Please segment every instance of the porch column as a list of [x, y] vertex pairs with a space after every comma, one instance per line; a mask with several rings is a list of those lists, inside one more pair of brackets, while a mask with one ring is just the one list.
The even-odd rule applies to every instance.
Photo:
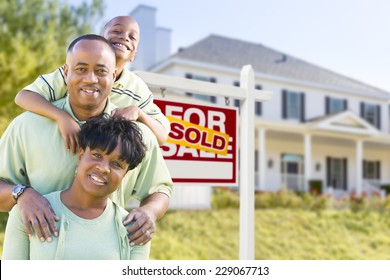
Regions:
[[363, 154], [363, 141], [361, 140], [357, 140], [356, 143], [356, 168], [355, 172], [356, 176], [355, 181], [356, 179], [356, 193], [359, 197], [362, 193], [363, 188], [362, 171], [362, 166], [363, 158], [362, 160]]
[[264, 191], [266, 190], [266, 159], [265, 136], [266, 130], [263, 128], [259, 128], [257, 132], [258, 134], [258, 184], [259, 182], [258, 188], [259, 190]]
[[312, 157], [311, 150], [312, 150], [311, 146], [311, 135], [309, 134], [305, 134], [304, 137], [304, 189], [307, 193], [309, 190], [309, 181], [311, 178]]

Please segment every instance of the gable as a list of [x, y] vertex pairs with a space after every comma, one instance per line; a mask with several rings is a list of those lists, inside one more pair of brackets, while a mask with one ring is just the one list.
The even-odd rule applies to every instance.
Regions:
[[346, 111], [333, 115], [324, 117], [318, 120], [311, 123], [310, 125], [312, 129], [327, 131], [340, 132], [352, 134], [369, 135], [375, 135], [380, 133], [378, 129], [373, 126], [365, 120], [350, 111]]

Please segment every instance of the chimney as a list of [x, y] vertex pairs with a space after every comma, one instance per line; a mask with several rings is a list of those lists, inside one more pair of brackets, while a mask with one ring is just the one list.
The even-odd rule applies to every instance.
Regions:
[[147, 70], [170, 55], [171, 43], [171, 30], [169, 29], [156, 26], [156, 15], [157, 9], [153, 7], [144, 5], [139, 5], [128, 15], [132, 16], [137, 21], [140, 27], [140, 40], [137, 51], [137, 54], [134, 61], [131, 65], [131, 70]]

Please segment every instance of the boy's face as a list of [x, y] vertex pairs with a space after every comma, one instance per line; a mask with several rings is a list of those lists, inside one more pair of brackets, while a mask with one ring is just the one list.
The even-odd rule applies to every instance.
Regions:
[[139, 41], [140, 31], [137, 22], [130, 17], [126, 16], [121, 16], [115, 18], [110, 21], [103, 31], [103, 35], [115, 48], [117, 64], [120, 62], [124, 62], [133, 61], [135, 57]]

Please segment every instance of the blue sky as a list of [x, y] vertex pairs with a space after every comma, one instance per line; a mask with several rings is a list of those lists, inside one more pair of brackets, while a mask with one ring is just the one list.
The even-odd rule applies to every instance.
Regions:
[[[157, 8], [157, 25], [168, 28], [172, 30], [172, 52], [176, 51], [178, 47], [186, 47], [211, 34], [216, 34], [261, 44], [325, 68], [390, 92], [390, 0], [195, 0], [105, 0], [106, 8], [99, 30], [103, 23], [114, 16], [127, 14], [140, 4], [151, 6]], [[78, 0], [66, 0], [71, 3], [78, 3]]]

